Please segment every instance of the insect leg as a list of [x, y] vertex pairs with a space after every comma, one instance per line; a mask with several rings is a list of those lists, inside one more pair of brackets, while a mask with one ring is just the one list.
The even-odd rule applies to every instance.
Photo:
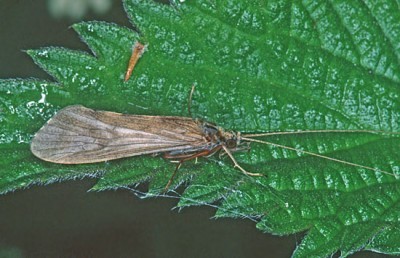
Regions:
[[197, 85], [193, 84], [189, 95], [188, 102], [188, 113], [190, 117], [192, 117], [191, 108], [192, 99], [195, 88], [195, 86]]
[[220, 150], [223, 147], [220, 145], [210, 150], [204, 150], [194, 154], [192, 154], [188, 156], [187, 154], [177, 155], [173, 155], [167, 154], [169, 153], [164, 154], [164, 158], [171, 159], [179, 159], [179, 161], [176, 167], [174, 172], [168, 182], [164, 189], [164, 193], [168, 191], [169, 187], [172, 183], [175, 176], [177, 172], [181, 166], [183, 162], [200, 157], [212, 155], [214, 153]]
[[259, 173], [253, 173], [249, 172], [242, 168], [234, 158], [232, 154], [228, 148], [224, 145], [222, 145], [222, 147], [233, 162], [234, 163], [234, 167], [236, 167], [244, 173], [244, 174], [252, 176], [264, 176], [263, 174]]
[[[234, 149], [232, 149], [230, 150], [231, 154], [233, 152], [249, 152], [251, 150], [250, 143], [248, 142], [244, 142], [246, 143], [241, 143], [241, 145], [246, 145], [244, 146], [239, 146]], [[220, 158], [228, 154], [226, 153], [228, 152], [220, 152], [219, 155]]]
[[180, 161], [177, 165], [172, 175], [168, 181], [165, 187], [164, 188], [163, 193], [166, 193], [168, 190], [173, 181], [174, 178], [177, 172], [181, 166], [183, 162]]

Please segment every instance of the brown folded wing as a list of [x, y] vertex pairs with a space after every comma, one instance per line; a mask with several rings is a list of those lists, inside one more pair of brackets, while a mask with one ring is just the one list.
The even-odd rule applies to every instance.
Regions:
[[70, 106], [61, 110], [40, 129], [33, 138], [31, 145], [31, 150], [34, 155], [41, 159], [55, 163], [72, 164], [91, 163], [110, 160], [139, 155], [175, 151], [193, 151], [205, 148], [207, 143], [203, 136], [202, 130], [199, 126], [198, 122], [190, 118], [180, 117], [146, 116], [130, 115], [104, 111], [97, 111], [80, 106]]

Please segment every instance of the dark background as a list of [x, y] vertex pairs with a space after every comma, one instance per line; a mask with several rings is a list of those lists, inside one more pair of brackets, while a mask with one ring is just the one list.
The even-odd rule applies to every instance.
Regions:
[[[283, 237], [279, 237], [261, 233], [255, 227], [255, 223], [249, 220], [231, 219], [211, 219], [215, 212], [214, 207], [199, 207], [187, 208], [181, 211], [171, 209], [177, 204], [177, 200], [162, 198], [142, 200], [125, 190], [96, 193], [86, 192], [96, 181], [86, 180], [57, 183], [46, 186], [35, 186], [27, 190], [21, 190], [0, 197], [0, 257], [289, 257], [301, 239], [302, 235]], [[66, 18], [56, 19], [50, 16], [47, 7], [47, 0], [0, 0], [0, 78], [31, 77], [52, 80], [45, 72], [38, 68], [22, 50], [38, 48], [44, 46], [62, 46], [74, 49], [88, 50], [69, 26], [75, 22]], [[120, 1], [114, 0], [111, 10], [102, 15], [88, 12], [83, 20], [104, 20], [131, 27], [125, 15]], [[364, 252], [353, 257], [382, 257], [382, 255]]]

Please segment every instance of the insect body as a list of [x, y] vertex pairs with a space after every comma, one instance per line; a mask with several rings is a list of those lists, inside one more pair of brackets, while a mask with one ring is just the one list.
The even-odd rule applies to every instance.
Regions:
[[182, 162], [201, 156], [209, 156], [222, 149], [226, 152], [240, 170], [244, 173], [251, 175], [261, 175], [247, 172], [237, 164], [231, 153], [239, 149], [241, 145], [239, 133], [227, 131], [213, 124], [206, 122], [185, 117], [163, 116], [150, 116], [130, 115], [104, 111], [97, 111], [77, 105], [67, 107], [61, 110], [52, 118], [37, 132], [32, 141], [31, 146], [32, 153], [39, 158], [53, 163], [72, 164], [92, 163], [148, 154], [163, 154], [165, 158], [179, 161], [174, 174], [179, 168]]

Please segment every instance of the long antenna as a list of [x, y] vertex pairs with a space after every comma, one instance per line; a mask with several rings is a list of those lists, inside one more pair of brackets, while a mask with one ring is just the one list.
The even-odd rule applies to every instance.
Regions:
[[195, 86], [197, 85], [193, 84], [189, 95], [188, 102], [188, 112], [190, 117], [192, 117], [191, 108], [192, 99], [195, 88]]
[[391, 132], [375, 130], [306, 130], [304, 131], [295, 131], [275, 132], [262, 133], [252, 134], [242, 134], [243, 136], [248, 137], [260, 137], [276, 135], [286, 135], [297, 134], [318, 133], [369, 133], [373, 134], [394, 135], [399, 135], [400, 137], [400, 132]]
[[274, 143], [251, 138], [241, 137], [241, 140], [259, 143], [266, 144], [277, 147], [294, 151], [301, 152], [308, 155], [317, 157], [329, 160], [340, 163], [349, 165], [366, 169], [377, 172], [381, 172], [381, 173], [390, 175], [396, 178], [398, 178], [394, 174], [389, 172], [371, 167], [358, 164], [338, 159], [315, 153], [298, 149], [291, 147]]

